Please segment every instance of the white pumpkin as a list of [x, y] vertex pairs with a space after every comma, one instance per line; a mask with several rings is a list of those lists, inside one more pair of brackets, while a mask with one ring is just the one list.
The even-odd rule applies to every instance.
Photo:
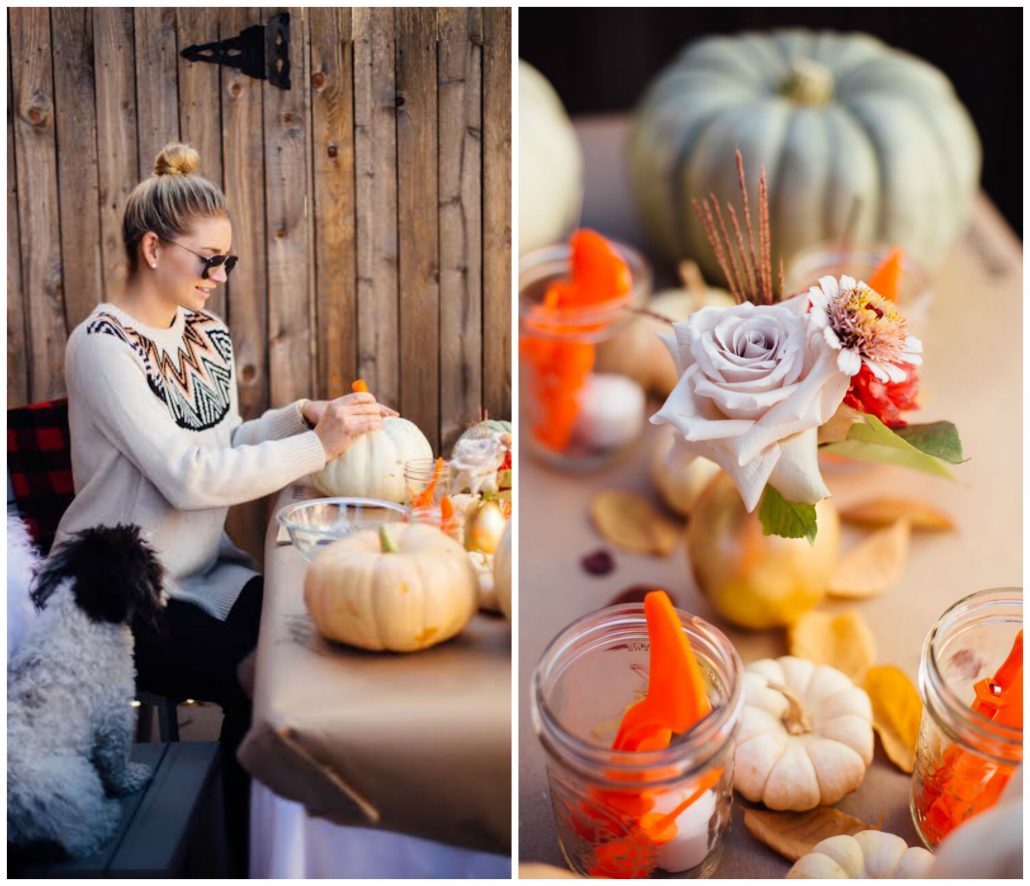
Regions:
[[682, 455], [672, 455], [675, 433], [673, 426], [667, 424], [660, 427], [657, 441], [652, 455], [651, 476], [654, 484], [667, 506], [682, 516], [689, 516], [695, 502], [705, 487], [720, 470], [718, 465], [704, 458], [684, 459]]
[[1004, 789], [996, 805], [967, 821], [946, 838], [937, 849], [933, 866], [928, 874], [929, 878], [982, 880], [986, 879], [1021, 878], [1023, 873], [1023, 848], [1022, 767], [1020, 767]]
[[311, 483], [326, 496], [363, 497], [402, 503], [407, 499], [403, 473], [405, 461], [417, 459], [433, 459], [432, 446], [415, 424], [400, 417], [386, 417], [379, 430], [360, 435], [343, 454], [329, 462], [322, 471], [311, 475]]
[[303, 598], [316, 627], [323, 636], [364, 649], [409, 652], [424, 649], [457, 635], [468, 623], [478, 609], [478, 583], [476, 573], [462, 547], [434, 526], [423, 524], [395, 524], [353, 533], [325, 547], [308, 567]]
[[494, 556], [493, 572], [494, 578], [494, 588], [500, 609], [509, 620], [512, 618], [512, 562], [511, 558], [512, 550], [512, 536], [511, 521], [508, 522]]
[[555, 90], [542, 74], [525, 62], [519, 60], [519, 250], [521, 255], [537, 248], [562, 242], [575, 224], [581, 210], [583, 193], [583, 165], [582, 150], [576, 133]]
[[744, 671], [745, 707], [735, 751], [734, 786], [747, 799], [775, 810], [806, 811], [820, 805], [831, 805], [859, 786], [873, 757], [872, 708], [867, 694], [838, 669], [790, 656], [762, 660], [749, 664]]
[[[623, 374], [633, 379], [650, 394], [662, 398], [668, 397], [679, 378], [673, 358], [658, 336], [671, 334], [671, 325], [656, 317], [637, 314], [617, 335], [597, 346], [597, 371]], [[680, 264], [679, 273], [684, 288], [664, 290], [653, 296], [646, 305], [646, 309], [675, 322], [685, 321], [693, 313], [705, 306], [730, 307], [736, 303], [733, 297], [725, 290], [707, 287], [694, 262], [685, 261]]]
[[809, 853], [797, 860], [788, 873], [786, 878], [815, 879], [903, 879], [926, 878], [935, 857], [923, 847], [909, 847], [901, 837], [875, 830], [867, 830], [854, 835], [838, 835], [820, 841]]
[[477, 575], [479, 609], [490, 612], [501, 612], [496, 589], [493, 566], [494, 555], [476, 551], [468, 551], [467, 555]]

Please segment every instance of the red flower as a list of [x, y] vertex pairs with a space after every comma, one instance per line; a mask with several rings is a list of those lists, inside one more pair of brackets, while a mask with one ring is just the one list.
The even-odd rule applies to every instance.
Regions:
[[918, 407], [916, 399], [918, 383], [918, 377], [915, 366], [904, 363], [899, 365], [908, 373], [905, 381], [895, 383], [879, 381], [867, 365], [863, 364], [859, 373], [853, 377], [850, 388], [844, 399], [844, 404], [861, 412], [875, 416], [890, 428], [901, 428], [907, 425], [900, 412], [914, 409]]

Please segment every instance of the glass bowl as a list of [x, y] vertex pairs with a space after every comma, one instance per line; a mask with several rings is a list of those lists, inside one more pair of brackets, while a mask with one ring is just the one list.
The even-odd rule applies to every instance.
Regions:
[[295, 548], [310, 562], [322, 547], [361, 529], [375, 528], [384, 523], [402, 522], [407, 519], [408, 509], [402, 505], [384, 500], [348, 497], [309, 500], [285, 506], [276, 513], [276, 521], [286, 529]]

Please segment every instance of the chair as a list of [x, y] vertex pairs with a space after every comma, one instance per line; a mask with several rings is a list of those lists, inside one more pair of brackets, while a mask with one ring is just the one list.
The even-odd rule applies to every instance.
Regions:
[[[8, 514], [21, 516], [42, 553], [49, 553], [61, 518], [74, 497], [67, 398], [7, 410], [8, 472]], [[177, 706], [183, 699], [171, 699], [145, 692], [139, 692], [137, 739], [142, 742], [150, 741], [152, 713], [157, 708], [160, 741], [178, 741]]]

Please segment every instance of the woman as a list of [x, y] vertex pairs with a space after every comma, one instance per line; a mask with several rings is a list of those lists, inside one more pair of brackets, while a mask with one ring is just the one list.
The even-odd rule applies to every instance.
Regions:
[[263, 583], [248, 557], [234, 547], [223, 530], [228, 507], [277, 491], [341, 454], [360, 435], [380, 428], [382, 416], [397, 414], [366, 393], [354, 393], [330, 402], [300, 400], [244, 423], [239, 414], [232, 344], [226, 324], [204, 308], [214, 289], [226, 281], [238, 259], [229, 253], [232, 235], [224, 195], [214, 184], [194, 174], [200, 157], [186, 145], [169, 145], [157, 156], [154, 174], [134, 188], [125, 210], [122, 232], [130, 269], [124, 293], [98, 306], [70, 335], [65, 356], [75, 498], [59, 525], [55, 544], [72, 533], [97, 524], [138, 523], [165, 566], [169, 602], [156, 626], [134, 625], [138, 688], [164, 695], [215, 701], [223, 708], [222, 748], [230, 846], [237, 867], [245, 858], [248, 781], [234, 754], [250, 722], [250, 702], [236, 671], [256, 645]]

